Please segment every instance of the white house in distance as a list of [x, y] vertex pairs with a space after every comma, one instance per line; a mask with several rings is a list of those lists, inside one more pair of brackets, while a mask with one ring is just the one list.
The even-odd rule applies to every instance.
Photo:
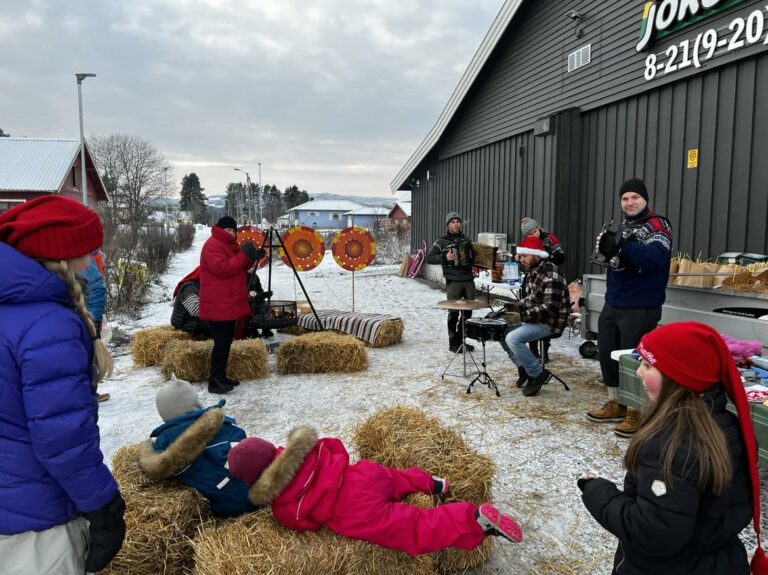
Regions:
[[345, 214], [347, 227], [355, 226], [373, 229], [379, 220], [386, 219], [390, 210], [386, 207], [378, 206], [366, 206], [350, 211]]
[[321, 200], [310, 201], [287, 210], [290, 220], [290, 225], [302, 225], [319, 229], [341, 229], [347, 226], [346, 214], [364, 207], [358, 203], [346, 200], [329, 199]]

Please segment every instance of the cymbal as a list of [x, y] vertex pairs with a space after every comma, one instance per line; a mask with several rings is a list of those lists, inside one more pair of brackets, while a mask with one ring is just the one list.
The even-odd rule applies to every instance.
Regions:
[[437, 307], [445, 309], [464, 311], [468, 311], [482, 309], [488, 307], [488, 304], [480, 301], [472, 300], [444, 300], [437, 303]]

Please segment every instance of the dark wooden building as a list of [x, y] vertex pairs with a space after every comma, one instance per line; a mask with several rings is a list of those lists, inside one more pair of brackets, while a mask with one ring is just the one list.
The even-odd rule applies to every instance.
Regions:
[[453, 209], [464, 214], [466, 232], [474, 238], [481, 232], [507, 232], [510, 243], [518, 240], [520, 218], [530, 215], [561, 238], [568, 256], [566, 271], [570, 280], [590, 270], [589, 257], [601, 223], [620, 218], [618, 188], [625, 179], [636, 176], [646, 180], [652, 209], [668, 217], [674, 228], [673, 251], [708, 258], [729, 250], [768, 253], [766, 226], [768, 217], [768, 8], [763, 0], [664, 0], [659, 2], [586, 0], [507, 0], [437, 123], [392, 182], [392, 190], [412, 189], [413, 245], [434, 240], [444, 229], [444, 215]]

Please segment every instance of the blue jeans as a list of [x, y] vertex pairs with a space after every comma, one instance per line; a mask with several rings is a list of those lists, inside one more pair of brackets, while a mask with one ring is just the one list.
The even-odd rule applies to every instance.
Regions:
[[506, 328], [505, 338], [500, 342], [502, 347], [508, 354], [510, 358], [518, 367], [522, 367], [531, 378], [537, 377], [542, 373], [543, 369], [537, 358], [533, 354], [528, 347], [527, 343], [552, 335], [550, 327], [542, 323], [523, 323], [511, 324]]

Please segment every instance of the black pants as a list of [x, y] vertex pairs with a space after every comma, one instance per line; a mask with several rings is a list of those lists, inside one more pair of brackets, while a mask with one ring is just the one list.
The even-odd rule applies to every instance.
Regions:
[[661, 317], [662, 308], [637, 308], [631, 309], [613, 308], [605, 303], [598, 320], [598, 348], [600, 364], [604, 383], [609, 387], [619, 387], [619, 363], [611, 358], [611, 352], [620, 349], [632, 349], [638, 345], [643, 335], [655, 329]]
[[222, 379], [226, 375], [226, 371], [231, 345], [234, 338], [236, 324], [236, 320], [231, 320], [227, 321], [210, 321], [210, 330], [214, 343], [211, 356], [211, 360], [210, 379]]
[[[459, 282], [451, 281], [446, 281], [446, 295], [448, 300], [456, 300], [458, 299], [475, 300], [475, 288], [474, 281]], [[460, 316], [464, 316], [464, 321], [472, 317], [472, 311], [462, 311], [452, 310], [448, 312], [448, 319], [447, 323], [449, 335], [449, 341], [451, 345], [459, 345], [462, 344]]]

